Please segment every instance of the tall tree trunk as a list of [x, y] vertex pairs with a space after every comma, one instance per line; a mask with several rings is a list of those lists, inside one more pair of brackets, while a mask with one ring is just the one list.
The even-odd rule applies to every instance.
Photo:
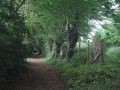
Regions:
[[56, 41], [55, 42], [55, 48], [56, 48], [52, 56], [52, 59], [55, 59], [59, 57], [60, 55], [60, 49], [62, 45], [62, 44]]
[[80, 50], [81, 42], [81, 38], [79, 41], [78, 53], [79, 56], [80, 54]]
[[72, 25], [74, 26], [70, 26], [69, 22], [67, 21], [66, 29], [67, 31], [68, 36], [67, 37], [67, 61], [69, 61], [69, 59], [73, 56], [74, 52], [74, 50], [76, 43], [78, 39], [78, 33], [76, 29], [76, 23]]
[[59, 42], [55, 42], [56, 46], [56, 58], [58, 58], [60, 54], [60, 52], [61, 44]]
[[49, 39], [49, 43], [48, 41], [49, 47], [49, 52], [51, 53], [53, 45], [53, 41], [50, 37]]
[[47, 40], [48, 42], [47, 45], [48, 43], [49, 53], [51, 53], [53, 47], [53, 43], [54, 41], [50, 35], [48, 33]]
[[60, 52], [60, 58], [63, 58], [65, 56], [65, 52], [64, 47], [61, 47]]

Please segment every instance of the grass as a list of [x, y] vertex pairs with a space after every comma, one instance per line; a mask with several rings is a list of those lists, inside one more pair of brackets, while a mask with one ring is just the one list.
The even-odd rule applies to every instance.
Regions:
[[77, 65], [77, 67], [75, 67], [74, 63], [69, 63], [65, 61], [67, 60], [63, 59], [54, 60], [48, 60], [47, 58], [47, 61], [44, 61], [47, 63], [54, 66], [57, 69], [64, 81], [65, 82], [66, 82], [68, 86], [68, 90], [119, 90], [120, 86], [120, 70], [118, 66], [115, 67], [114, 65], [110, 64], [105, 64], [105, 65], [97, 63], [98, 64], [87, 64]]

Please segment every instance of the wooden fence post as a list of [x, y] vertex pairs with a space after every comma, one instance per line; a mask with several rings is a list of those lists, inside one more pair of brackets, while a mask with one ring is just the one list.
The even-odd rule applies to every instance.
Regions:
[[79, 45], [78, 52], [78, 56], [80, 54], [80, 50], [81, 40], [79, 40]]
[[102, 38], [102, 45], [101, 49], [102, 61], [104, 64], [104, 48], [102, 47], [104, 47], [103, 43], [104, 45], [104, 40]]
[[89, 39], [88, 42], [88, 46], [87, 55], [87, 59], [89, 63]]

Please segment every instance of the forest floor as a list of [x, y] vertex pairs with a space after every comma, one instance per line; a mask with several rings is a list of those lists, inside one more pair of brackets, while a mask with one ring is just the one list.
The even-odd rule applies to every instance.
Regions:
[[3, 90], [66, 90], [65, 87], [65, 85], [61, 82], [61, 78], [59, 76], [57, 72], [52, 66], [44, 64], [42, 64], [40, 59], [36, 58], [32, 58], [30, 61], [29, 69], [26, 72], [22, 73], [21, 73], [12, 79], [8, 81], [7, 85], [6, 86]]

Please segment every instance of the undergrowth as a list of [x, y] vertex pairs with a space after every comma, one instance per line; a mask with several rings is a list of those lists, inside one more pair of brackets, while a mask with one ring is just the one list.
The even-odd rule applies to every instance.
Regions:
[[50, 60], [48, 61], [47, 59], [47, 63], [52, 65], [57, 69], [64, 81], [65, 82], [66, 82], [68, 86], [68, 90], [119, 90], [120, 86], [120, 71], [119, 66], [115, 66], [111, 63], [112, 64], [97, 64], [99, 63], [95, 64], [87, 64], [83, 65], [83, 64], [75, 66], [74, 64], [76, 63], [69, 63], [62, 59], [57, 59], [59, 60]]

